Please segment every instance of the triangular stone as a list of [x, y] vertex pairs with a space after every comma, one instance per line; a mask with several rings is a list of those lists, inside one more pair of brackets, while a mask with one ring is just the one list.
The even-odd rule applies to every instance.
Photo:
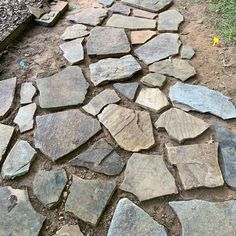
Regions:
[[129, 99], [133, 101], [135, 97], [135, 95], [139, 85], [137, 82], [133, 82], [131, 83], [117, 83], [113, 85], [116, 90], [123, 95]]

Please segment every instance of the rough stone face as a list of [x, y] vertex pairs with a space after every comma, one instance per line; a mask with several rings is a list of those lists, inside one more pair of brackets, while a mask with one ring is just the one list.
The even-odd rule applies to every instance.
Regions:
[[131, 29], [129, 30], [150, 29], [156, 29], [156, 24], [157, 24], [156, 20], [139, 18], [137, 17], [126, 16], [118, 14], [113, 14], [108, 20], [106, 24], [106, 26], [122, 28]]
[[81, 232], [79, 226], [77, 225], [64, 225], [59, 231], [58, 230], [54, 236], [84, 236]]
[[59, 200], [61, 194], [67, 182], [67, 178], [66, 173], [64, 170], [52, 170], [50, 171], [40, 170], [36, 175], [34, 179], [33, 185], [33, 189], [34, 195], [36, 195], [39, 200], [47, 207], [50, 208], [54, 206]]
[[111, 175], [111, 176], [120, 174], [125, 164], [121, 158], [108, 143], [107, 143], [105, 139], [101, 139], [98, 141], [92, 146], [84, 152], [80, 154], [72, 160], [69, 163], [73, 166], [78, 166], [85, 167], [99, 173], [102, 173], [107, 175]]
[[150, 235], [167, 236], [165, 229], [162, 225], [159, 224], [155, 221], [143, 210], [137, 206], [128, 199], [127, 198], [123, 198], [118, 202], [107, 236], [129, 235], [130, 236], [142, 236], [146, 235], [146, 236]]
[[135, 55], [146, 64], [152, 64], [152, 63], [178, 54], [181, 43], [179, 40], [179, 36], [178, 34], [168, 33], [164, 33], [159, 35], [158, 35], [143, 45], [138, 48], [134, 51]]
[[31, 103], [33, 104], [29, 104], [20, 108], [14, 120], [14, 123], [18, 125], [21, 133], [28, 131], [32, 129], [34, 124], [34, 115], [36, 111], [37, 107], [35, 103]]
[[91, 77], [90, 78], [93, 83], [95, 86], [106, 83], [110, 81], [119, 81], [126, 80], [132, 77], [134, 74], [142, 69], [138, 62], [136, 60], [132, 55], [128, 55], [120, 58], [111, 58], [100, 60], [100, 61], [96, 63], [90, 64]]
[[114, 13], [119, 13], [125, 15], [129, 15], [131, 11], [131, 8], [130, 7], [123, 4], [119, 2], [116, 3], [109, 8], [108, 10]]
[[16, 85], [16, 78], [11, 78], [13, 79], [1, 80], [0, 83], [0, 119], [2, 119], [10, 110], [11, 109], [14, 97]]
[[157, 17], [157, 14], [148, 12], [148, 11], [141, 10], [137, 9], [133, 9], [133, 15], [137, 17], [146, 18], [153, 19]]
[[39, 103], [41, 108], [49, 108], [66, 107], [71, 105], [75, 105], [82, 104], [85, 98], [89, 84], [84, 77], [81, 69], [77, 66], [69, 66], [67, 68], [52, 76], [37, 80], [37, 85], [40, 92]]
[[176, 213], [180, 220], [182, 227], [182, 236], [197, 235], [202, 235], [207, 236], [218, 235], [219, 233], [226, 236], [235, 235], [236, 211], [236, 201], [232, 200], [223, 202], [211, 202], [199, 200], [193, 200], [189, 201], [185, 201], [171, 202], [169, 203]]
[[224, 182], [218, 162], [218, 142], [213, 144], [200, 144], [188, 145], [173, 147], [167, 147], [168, 157], [169, 162], [173, 165], [177, 167], [181, 181], [185, 190], [187, 190], [202, 187], [207, 187], [212, 188], [222, 186]]
[[36, 148], [40, 149], [42, 153], [43, 153], [55, 161], [73, 151], [86, 142], [99, 131], [101, 130], [100, 123], [95, 119], [82, 113], [80, 110], [69, 110], [36, 117], [36, 121], [37, 127], [35, 133], [35, 144]]
[[149, 200], [158, 197], [178, 193], [177, 186], [176, 188], [174, 177], [171, 175], [166, 166], [163, 159], [163, 156], [157, 155], [148, 155], [144, 154], [134, 153], [128, 161], [127, 166], [125, 170], [125, 177], [123, 182], [120, 188], [125, 191], [132, 193], [137, 196], [140, 201]]
[[65, 31], [61, 37], [62, 40], [70, 40], [78, 38], [84, 37], [88, 35], [89, 35], [89, 31], [87, 31], [87, 27], [81, 24], [77, 24], [67, 27]]
[[107, 15], [107, 10], [100, 8], [88, 8], [83, 10], [79, 13], [74, 15], [70, 15], [66, 17], [67, 19], [68, 20], [77, 23], [94, 26], [99, 25]]
[[172, 59], [171, 61], [168, 59], [158, 62], [155, 63], [149, 66], [149, 70], [152, 72], [155, 72], [169, 76], [175, 77], [176, 78], [182, 81], [185, 81], [190, 78], [196, 75], [196, 71], [195, 70], [186, 60], [178, 59]]
[[22, 83], [21, 87], [20, 96], [21, 100], [20, 101], [21, 104], [28, 104], [32, 102], [32, 98], [33, 98], [36, 92], [36, 89], [31, 82], [25, 82], [27, 83]]
[[161, 32], [178, 32], [179, 27], [180, 25], [184, 20], [184, 19], [183, 15], [178, 12], [180, 11], [174, 10], [168, 10], [159, 14], [158, 19], [158, 31]]
[[113, 28], [109, 27], [103, 27], [97, 26], [91, 30], [89, 39], [86, 46], [88, 55], [95, 56], [106, 56], [119, 55], [121, 56], [126, 54], [130, 52], [130, 50], [131, 50], [129, 41], [124, 29]]
[[135, 45], [136, 44], [142, 44], [146, 42], [155, 35], [156, 35], [156, 32], [154, 31], [149, 30], [146, 30], [142, 31], [131, 31], [131, 43]]
[[107, 7], [111, 6], [112, 5], [114, 1], [112, 0], [99, 0], [98, 2]]
[[203, 113], [210, 113], [219, 117], [223, 119], [229, 119], [236, 118], [236, 111], [235, 107], [228, 97], [217, 91], [209, 89], [206, 87], [198, 85], [194, 85], [186, 84], [178, 82], [170, 88], [169, 97], [176, 107], [179, 107], [187, 111], [197, 111]]
[[70, 193], [66, 202], [65, 206], [65, 210], [74, 214], [80, 219], [86, 222], [88, 222], [95, 226], [96, 226], [100, 218], [116, 187], [116, 184], [112, 182], [104, 182], [97, 180], [85, 180], [75, 176], [73, 176], [73, 181], [70, 189]]
[[188, 60], [192, 59], [192, 58], [195, 54], [195, 52], [193, 48], [191, 46], [187, 45], [183, 45], [181, 49], [181, 58], [184, 59], [190, 59]]
[[151, 121], [149, 113], [144, 111], [137, 111], [113, 104], [106, 106], [100, 115], [98, 115], [99, 120], [109, 131], [118, 144], [124, 149], [128, 151], [137, 152], [143, 150], [148, 149], [154, 145], [155, 141], [153, 135], [153, 130]]
[[166, 96], [160, 89], [156, 88], [142, 88], [135, 102], [136, 103], [142, 107], [145, 108], [149, 109], [154, 112], [158, 112], [158, 113], [164, 110], [170, 106], [169, 102]]
[[167, 131], [168, 135], [177, 142], [182, 143], [186, 140], [195, 138], [202, 134], [202, 133], [210, 127], [210, 125], [206, 123], [202, 120], [187, 113], [181, 110], [174, 108], [172, 108], [167, 111], [163, 113], [155, 123], [155, 127], [158, 129], [163, 128]]
[[64, 43], [59, 46], [61, 50], [62, 50], [64, 54], [63, 55], [68, 62], [72, 65], [77, 64], [82, 61], [84, 60], [84, 52], [82, 43], [84, 39], [85, 38], [81, 38], [77, 39], [67, 42]]
[[162, 88], [166, 82], [166, 76], [156, 73], [150, 73], [148, 74], [141, 79], [141, 82], [145, 85], [149, 86], [150, 87], [155, 87]]
[[137, 89], [138, 89], [139, 83], [135, 82], [131, 82], [133, 83], [117, 83], [113, 85], [116, 90], [124, 96], [131, 100], [132, 101], [134, 100]]
[[43, 224], [45, 217], [36, 212], [32, 206], [29, 200], [28, 195], [26, 190], [14, 189], [10, 187], [1, 187], [0, 190], [0, 235], [7, 236], [5, 235], [20, 236], [38, 236]]
[[31, 164], [35, 157], [36, 153], [36, 151], [31, 147], [27, 141], [19, 140], [14, 146], [8, 155], [5, 161], [2, 166], [2, 170], [1, 173], [3, 178], [6, 179], [13, 179], [18, 176], [21, 176], [25, 174], [29, 171], [30, 167]]

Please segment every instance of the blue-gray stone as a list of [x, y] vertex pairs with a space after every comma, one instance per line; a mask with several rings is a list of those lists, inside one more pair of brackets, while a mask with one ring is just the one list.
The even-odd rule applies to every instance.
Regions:
[[113, 4], [113, 0], [99, 0], [99, 3], [103, 5], [108, 7], [112, 5]]
[[135, 95], [139, 85], [137, 82], [132, 82], [134, 83], [117, 83], [113, 85], [116, 90], [123, 95], [129, 99], [133, 101], [135, 97]]

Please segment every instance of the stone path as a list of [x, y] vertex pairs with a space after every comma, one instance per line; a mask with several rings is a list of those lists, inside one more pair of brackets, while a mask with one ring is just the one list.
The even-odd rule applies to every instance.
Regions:
[[[178, 9], [170, 8], [173, 0], [98, 0], [96, 7], [84, 8], [73, 14], [67, 15], [64, 21], [67, 25], [59, 35], [61, 43], [54, 46], [61, 49], [62, 55], [67, 62], [67, 66], [50, 76], [36, 79], [35, 83], [31, 81], [18, 81], [17, 77], [0, 81], [0, 165], [1, 169], [0, 196], [0, 235], [7, 236], [67, 235], [74, 236], [86, 235], [97, 236], [164, 236], [195, 235], [236, 235], [236, 197], [217, 202], [213, 199], [206, 200], [202, 198], [201, 191], [223, 191], [230, 188], [234, 191], [236, 187], [236, 132], [227, 128], [227, 120], [236, 118], [236, 109], [230, 98], [219, 92], [193, 82], [198, 73], [190, 61], [197, 52], [189, 45], [183, 45], [180, 38], [180, 27], [185, 18]], [[191, 191], [199, 192], [199, 199], [183, 197]], [[177, 223], [180, 228], [178, 232], [174, 232], [173, 228]], [[51, 218], [56, 222], [56, 227], [52, 228]], [[144, 205], [152, 205], [149, 212]], [[44, 164], [37, 166], [42, 159]], [[154, 203], [161, 203], [157, 208]]]

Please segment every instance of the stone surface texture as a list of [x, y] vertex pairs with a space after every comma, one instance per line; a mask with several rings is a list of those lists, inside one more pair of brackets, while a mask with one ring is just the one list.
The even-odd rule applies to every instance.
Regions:
[[31, 82], [24, 82], [26, 83], [22, 83], [21, 87], [20, 96], [20, 103], [23, 104], [27, 104], [31, 103], [34, 96], [36, 92], [36, 89]]
[[116, 90], [124, 96], [131, 100], [132, 101], [134, 100], [139, 84], [140, 83], [134, 82], [130, 83], [116, 83], [113, 85]]
[[157, 17], [157, 14], [148, 12], [149, 11], [146, 11], [138, 9], [133, 9], [133, 15], [137, 17], [146, 18], [153, 19]]
[[142, 83], [147, 86], [150, 87], [155, 87], [162, 88], [166, 82], [166, 76], [163, 75], [158, 73], [150, 73], [146, 75], [147, 76], [142, 77], [141, 82]]
[[114, 13], [119, 13], [125, 15], [130, 15], [131, 11], [131, 8], [130, 7], [123, 4], [119, 2], [117, 2], [111, 6], [108, 10]]
[[156, 35], [156, 32], [151, 30], [142, 30], [140, 31], [131, 31], [131, 43], [135, 45], [136, 44], [142, 44], [146, 42], [155, 35]]
[[64, 40], [70, 40], [78, 38], [84, 37], [88, 35], [89, 35], [89, 31], [87, 31], [87, 27], [81, 24], [74, 24], [76, 25], [68, 26], [63, 34], [62, 33], [61, 39]]
[[192, 59], [192, 58], [195, 54], [195, 52], [193, 48], [191, 46], [187, 45], [183, 45], [181, 49], [181, 58], [184, 59], [190, 59], [188, 60]]
[[64, 225], [59, 231], [58, 230], [54, 236], [84, 236], [80, 230], [79, 226], [77, 225]]

